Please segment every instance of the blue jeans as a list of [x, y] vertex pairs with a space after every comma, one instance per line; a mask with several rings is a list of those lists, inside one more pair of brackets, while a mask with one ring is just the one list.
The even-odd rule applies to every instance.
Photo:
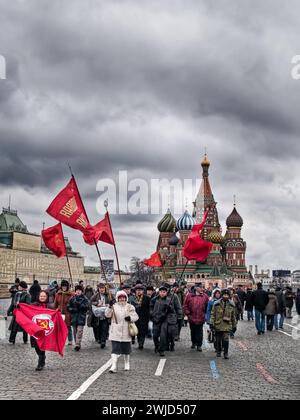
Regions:
[[253, 310], [251, 311], [247, 311], [247, 313], [248, 321], [252, 320], [253, 322], [254, 318]]
[[255, 309], [255, 316], [256, 328], [258, 332], [265, 332], [265, 323], [266, 325], [265, 313], [264, 311]]
[[[280, 328], [282, 329], [283, 327], [285, 318], [284, 313], [280, 313], [282, 314], [276, 314], [274, 320], [275, 329], [278, 330]], [[280, 316], [280, 321], [279, 319]]]

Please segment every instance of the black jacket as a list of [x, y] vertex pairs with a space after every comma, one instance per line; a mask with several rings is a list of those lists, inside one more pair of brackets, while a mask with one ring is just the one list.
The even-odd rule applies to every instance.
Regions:
[[87, 312], [89, 308], [89, 301], [86, 296], [82, 294], [83, 295], [77, 296], [73, 296], [70, 300], [68, 306], [68, 310], [71, 314], [71, 324], [75, 326], [84, 326], [86, 322], [86, 318]]
[[249, 312], [253, 311], [253, 302], [252, 297], [253, 293], [252, 291], [248, 291], [246, 295], [246, 301], [245, 310], [247, 311], [251, 311]]
[[269, 297], [267, 292], [262, 289], [257, 289], [259, 290], [254, 291], [252, 295], [252, 301], [253, 305], [257, 310], [264, 311], [266, 307], [269, 302]]
[[151, 318], [155, 324], [159, 324], [165, 322], [166, 322], [170, 325], [176, 325], [178, 319], [183, 319], [183, 311], [178, 298], [177, 295], [170, 295], [163, 299], [158, 296], [151, 300], [150, 309]]
[[143, 296], [142, 304], [140, 305], [137, 300], [136, 295], [135, 297], [131, 299], [130, 303], [134, 306], [139, 317], [139, 319], [136, 323], [141, 334], [147, 334], [148, 329], [148, 325], [150, 318], [150, 298], [146, 295]]

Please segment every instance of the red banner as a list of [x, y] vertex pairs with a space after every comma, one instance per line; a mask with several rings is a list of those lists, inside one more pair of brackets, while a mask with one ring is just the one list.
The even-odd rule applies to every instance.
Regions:
[[13, 312], [16, 317], [16, 322], [30, 335], [37, 339], [37, 343], [41, 351], [50, 351], [59, 353], [62, 357], [64, 354], [64, 349], [68, 333], [68, 329], [59, 311], [57, 311], [37, 306], [32, 306], [25, 304], [20, 304], [18, 309]]
[[86, 213], [83, 205], [81, 199], [78, 188], [76, 182], [73, 177], [68, 184], [56, 197], [47, 209], [47, 213], [59, 221], [66, 225], [70, 227], [84, 232], [84, 230], [90, 227]]
[[90, 245], [94, 245], [96, 240], [97, 243], [99, 241], [107, 243], [113, 245], [115, 245], [115, 243], [109, 217], [109, 213], [107, 212], [104, 219], [94, 226], [90, 226], [90, 227], [84, 230], [84, 234], [83, 237], [85, 242]]
[[63, 257], [67, 255], [66, 245], [65, 244], [63, 232], [61, 223], [58, 224], [42, 231], [42, 236], [45, 244], [48, 249], [50, 250], [59, 258]]
[[212, 250], [213, 244], [210, 242], [203, 240], [200, 235], [204, 225], [207, 219], [209, 211], [207, 211], [204, 216], [202, 223], [194, 226], [191, 233], [188, 238], [184, 246], [183, 253], [184, 257], [188, 260], [205, 261]]
[[159, 254], [160, 253], [156, 252], [155, 253], [151, 255], [150, 259], [145, 259], [144, 262], [145, 265], [151, 267], [161, 267], [162, 265], [161, 259]]

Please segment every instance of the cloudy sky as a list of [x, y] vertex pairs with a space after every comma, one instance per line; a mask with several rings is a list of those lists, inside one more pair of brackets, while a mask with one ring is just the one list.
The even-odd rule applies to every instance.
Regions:
[[[233, 194], [237, 195], [238, 210], [244, 219], [243, 237], [247, 242], [247, 264], [258, 264], [260, 268], [300, 268], [299, 206], [300, 178], [299, 172], [300, 132], [300, 81], [291, 77], [292, 57], [300, 54], [300, 1], [253, 0], [51, 0], [0, 0], [0, 54], [6, 58], [8, 79], [0, 81], [0, 206], [8, 206], [8, 195], [12, 194], [12, 204], [31, 231], [39, 232], [44, 221], [48, 227], [55, 222], [44, 213], [54, 195], [66, 184], [69, 178], [67, 163], [72, 165], [92, 223], [102, 218], [96, 211], [97, 182], [103, 178], [116, 179], [120, 170], [127, 170], [130, 179], [168, 178], [195, 179], [201, 176], [201, 160], [206, 146], [211, 163], [210, 178], [223, 228], [233, 205]], [[158, 236], [156, 225], [161, 216], [133, 215], [114, 215], [112, 221], [123, 267], [128, 264], [131, 256], [146, 257], [155, 250]], [[98, 263], [93, 249], [83, 244], [80, 234], [67, 228], [66, 232], [74, 248], [82, 253], [90, 264]], [[113, 257], [112, 249], [104, 244], [101, 248], [104, 257]]]

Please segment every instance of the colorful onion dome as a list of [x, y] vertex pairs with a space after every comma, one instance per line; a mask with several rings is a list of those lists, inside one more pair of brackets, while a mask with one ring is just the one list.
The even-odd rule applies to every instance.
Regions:
[[158, 224], [157, 229], [158, 227], [159, 232], [164, 233], [171, 233], [175, 231], [176, 225], [176, 221], [172, 214], [171, 213], [170, 209], [169, 209], [165, 216], [162, 219]]
[[224, 241], [224, 239], [221, 233], [217, 230], [212, 230], [207, 237], [207, 240], [210, 242], [217, 244], [222, 244]]
[[234, 208], [232, 212], [229, 217], [228, 217], [226, 221], [227, 227], [236, 227], [241, 228], [243, 225], [243, 220], [242, 218], [237, 211], [235, 207]]
[[178, 230], [181, 231], [188, 230], [192, 230], [195, 224], [195, 220], [193, 218], [188, 212], [187, 210], [186, 210], [182, 217], [178, 220], [176, 225]]
[[175, 232], [174, 232], [173, 236], [170, 238], [169, 243], [170, 246], [177, 246], [180, 240], [177, 236]]

